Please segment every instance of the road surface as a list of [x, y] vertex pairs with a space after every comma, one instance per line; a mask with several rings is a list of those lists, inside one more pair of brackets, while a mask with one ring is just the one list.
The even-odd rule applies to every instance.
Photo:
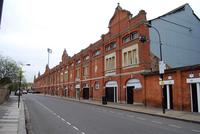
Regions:
[[31, 127], [30, 131], [34, 134], [162, 134], [200, 134], [200, 125], [198, 124], [181, 121], [148, 115], [125, 111], [108, 108], [76, 102], [68, 101], [64, 99], [49, 96], [28, 94], [23, 96], [24, 101], [28, 109], [30, 120], [30, 125]]

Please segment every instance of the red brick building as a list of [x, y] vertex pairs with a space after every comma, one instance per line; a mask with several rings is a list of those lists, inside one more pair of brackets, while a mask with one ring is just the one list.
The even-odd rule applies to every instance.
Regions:
[[[172, 109], [184, 111], [200, 112], [200, 65], [193, 65], [195, 66], [190, 66], [182, 67], [171, 69], [166, 70], [164, 76], [164, 88], [165, 108], [168, 109]], [[145, 97], [146, 105], [151, 106], [157, 107], [161, 107], [162, 103], [161, 97], [162, 95], [162, 91], [159, 82], [159, 76], [158, 72], [154, 72], [150, 73], [144, 74], [145, 80]]]
[[[154, 72], [158, 70], [158, 61], [159, 59], [150, 52], [149, 29], [144, 24], [146, 21], [146, 12], [142, 9], [134, 18], [129, 11], [124, 10], [118, 5], [109, 23], [109, 29], [108, 33], [102, 35], [100, 40], [90, 45], [86, 48], [72, 57], [68, 56], [67, 51], [64, 50], [60, 64], [51, 69], [47, 66], [43, 75], [38, 74], [38, 76], [34, 81], [34, 89], [47, 94], [78, 98], [86, 99], [101, 100], [102, 96], [106, 96], [108, 100], [112, 102], [133, 104], [134, 103], [142, 103], [146, 105], [160, 107], [161, 105], [161, 88], [159, 84], [159, 75]], [[166, 108], [171, 109], [191, 111], [200, 111], [200, 107], [199, 70], [199, 66], [195, 66], [192, 68], [180, 68], [168, 70], [164, 76], [165, 84], [165, 96], [166, 102], [165, 104]], [[188, 79], [191, 72], [195, 75], [196, 86]], [[139, 40], [141, 36], [145, 36], [148, 40], [143, 43]], [[192, 94], [194, 94], [192, 99]]]
[[147, 21], [145, 11], [141, 10], [136, 16], [132, 17], [132, 14], [128, 11], [124, 10], [118, 5], [109, 23], [109, 29], [108, 33], [102, 35], [100, 40], [90, 45], [86, 48], [72, 57], [68, 57], [66, 50], [64, 50], [60, 64], [50, 70], [47, 65], [46, 71], [35, 80], [35, 88], [39, 90], [50, 94], [65, 95], [71, 97], [79, 97], [80, 92], [80, 97], [87, 98], [92, 98], [97, 100], [101, 99], [102, 96], [107, 94], [108, 100], [116, 102], [126, 101], [126, 91], [127, 85], [130, 90], [134, 83], [137, 84], [137, 91], [135, 91], [135, 102], [142, 102], [143, 98], [143, 87], [141, 86], [144, 82], [144, 79], [141, 73], [148, 72], [151, 70], [151, 60], [152, 60], [150, 52], [149, 44], [148, 42], [142, 43], [138, 40], [141, 35], [148, 37], [149, 36], [148, 29], [143, 23]]

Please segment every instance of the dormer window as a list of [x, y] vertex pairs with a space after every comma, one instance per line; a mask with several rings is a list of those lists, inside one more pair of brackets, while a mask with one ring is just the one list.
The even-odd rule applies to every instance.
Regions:
[[100, 89], [100, 85], [98, 81], [96, 81], [95, 84], [95, 89]]
[[112, 49], [116, 48], [116, 42], [113, 42], [111, 43], [107, 45], [106, 44], [105, 50], [106, 48], [106, 51], [112, 50]]
[[84, 57], [84, 61], [90, 60], [89, 59], [89, 55], [88, 55]]
[[129, 34], [122, 38], [122, 42], [125, 43], [129, 42], [129, 41], [137, 39], [139, 36], [140, 35], [136, 32], [133, 32]]
[[132, 32], [130, 35], [130, 40], [134, 40], [138, 38], [139, 36], [140, 35], [136, 32]]
[[76, 61], [76, 65], [77, 65], [81, 63], [81, 60], [80, 59]]
[[128, 35], [126, 36], [122, 39], [124, 44], [125, 43], [126, 43], [130, 41], [130, 36]]
[[101, 54], [101, 51], [100, 50], [96, 50], [94, 53], [94, 56], [97, 56]]

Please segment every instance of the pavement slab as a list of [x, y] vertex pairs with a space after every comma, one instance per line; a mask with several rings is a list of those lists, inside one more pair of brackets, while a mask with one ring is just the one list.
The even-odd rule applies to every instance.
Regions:
[[9, 99], [9, 100], [4, 103], [0, 105], [0, 134], [26, 134], [25, 127], [25, 123], [21, 123], [21, 122], [25, 122], [25, 118], [23, 106], [23, 100], [21, 100], [19, 109], [18, 106], [18, 97], [13, 95], [11, 95]]

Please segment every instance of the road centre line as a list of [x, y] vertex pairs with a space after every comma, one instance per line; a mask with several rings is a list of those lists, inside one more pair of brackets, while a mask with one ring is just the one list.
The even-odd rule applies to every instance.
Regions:
[[71, 125], [71, 123], [67, 122], [65, 122], [69, 125]]
[[61, 118], [61, 120], [65, 122], [65, 119]]
[[162, 122], [156, 121], [151, 121], [152, 123], [161, 124], [162, 124]]
[[181, 127], [173, 124], [169, 124], [168, 126], [176, 128], [181, 128]]
[[[119, 115], [128, 117], [133, 118], [134, 118], [145, 121], [146, 120], [151, 120], [147, 118], [148, 119], [141, 117], [137, 117], [137, 114], [136, 116], [122, 113], [117, 111], [112, 111], [108, 109], [108, 110], [101, 108], [93, 108], [93, 107], [90, 109], [95, 110], [101, 111], [103, 112], [107, 112], [114, 113]], [[74, 129], [78, 131], [82, 134], [86, 134], [78, 129], [80, 128], [78, 128], [70, 123], [70, 122], [65, 121], [62, 117], [58, 115], [54, 112], [51, 110], [46, 106], [39, 102], [40, 101], [35, 100], [36, 102], [47, 110], [54, 115], [55, 115], [59, 118], [66, 124], [70, 126]], [[183, 127], [173, 124], [167, 124], [169, 123], [165, 124], [170, 127], [171, 127], [179, 129]], [[153, 120], [150, 122], [157, 124], [161, 124], [159, 125], [163, 124], [163, 122]], [[200, 133], [200, 130], [190, 129], [190, 133], [191, 131], [193, 132]]]
[[75, 126], [73, 126], [74, 129], [78, 131], [80, 130]]
[[[70, 126], [73, 125], [69, 122], [68, 122], [63, 118], [51, 110], [47, 107], [38, 101], [36, 100], [34, 101], [37, 103], [47, 110], [58, 118], [60, 119], [66, 124]], [[80, 131], [76, 126], [72, 126], [72, 128], [80, 132], [82, 133], [80, 134], [85, 134], [85, 133]]]
[[133, 115], [129, 115], [127, 114], [126, 116], [131, 118], [135, 118], [135, 116]]
[[118, 115], [123, 115], [125, 114], [121, 113], [117, 112]]
[[147, 120], [146, 119], [141, 117], [136, 117], [137, 119], [145, 121], [143, 120]]
[[106, 112], [108, 110], [102, 109], [102, 111]]
[[58, 114], [57, 117], [61, 119], [61, 118]]

